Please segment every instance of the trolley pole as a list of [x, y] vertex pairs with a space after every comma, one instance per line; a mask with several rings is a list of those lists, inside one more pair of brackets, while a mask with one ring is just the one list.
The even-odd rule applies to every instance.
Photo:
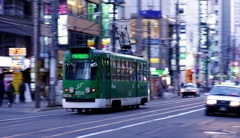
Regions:
[[56, 60], [56, 49], [58, 45], [57, 27], [58, 14], [58, 10], [57, 3], [58, 5], [58, 0], [51, 0], [51, 4], [52, 18], [51, 24], [52, 34], [51, 46], [50, 61], [50, 85], [49, 102], [49, 106], [55, 106], [55, 86], [56, 82], [57, 72], [56, 67], [57, 69]]

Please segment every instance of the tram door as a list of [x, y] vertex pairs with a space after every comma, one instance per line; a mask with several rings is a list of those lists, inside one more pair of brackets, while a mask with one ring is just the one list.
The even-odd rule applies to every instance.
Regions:
[[103, 58], [102, 61], [102, 69], [101, 74], [102, 78], [101, 76], [102, 79], [100, 80], [103, 80], [99, 83], [101, 83], [100, 87], [102, 87], [101, 89], [104, 94], [102, 95], [105, 95], [107, 100], [107, 104], [106, 102], [107, 105], [111, 105], [111, 80], [110, 65], [110, 58]]

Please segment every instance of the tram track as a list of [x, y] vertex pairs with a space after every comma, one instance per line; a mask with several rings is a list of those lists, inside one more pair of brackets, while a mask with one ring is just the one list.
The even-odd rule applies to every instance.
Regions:
[[[34, 116], [22, 117], [16, 118], [6, 119], [0, 120], [0, 125], [2, 124], [6, 124], [13, 123], [17, 121], [19, 122], [20, 121], [30, 120], [33, 119], [46, 117], [55, 116], [64, 116], [69, 114], [69, 112], [67, 113], [62, 113], [54, 114], [38, 115]], [[174, 100], [176, 99], [169, 101], [165, 101], [152, 104], [151, 103], [149, 104], [144, 105], [146, 106], [142, 106], [142, 108], [157, 107], [162, 106], [175, 104], [188, 102], [193, 100], [196, 101], [196, 98], [192, 99], [194, 98], [191, 98], [187, 99], [180, 99]], [[197, 97], [197, 100], [202, 101], [202, 98]]]
[[[176, 112], [198, 108], [202, 106], [203, 107], [202, 101], [200, 102], [196, 102], [195, 100], [195, 103], [185, 104], [180, 106], [176, 106], [171, 108], [165, 108], [154, 110], [148, 111], [146, 112], [134, 113], [122, 116], [123, 115], [121, 115], [117, 117], [107, 118], [99, 120], [94, 120], [86, 122], [81, 123], [75, 122], [75, 124], [70, 125], [66, 125], [59, 127], [53, 127], [36, 131], [12, 135], [5, 138], [19, 137], [36, 134], [47, 132], [57, 131], [59, 130], [68, 128], [69, 129], [83, 126], [88, 125], [95, 124], [93, 125], [98, 124], [96, 127], [99, 128], [104, 127], [104, 124], [110, 124], [106, 126], [112, 125], [116, 125], [116, 122], [108, 123], [113, 120], [117, 120], [122, 119], [120, 122], [119, 120], [117, 124], [126, 123], [130, 121], [137, 121], [137, 120], [151, 117], [155, 117], [160, 115], [169, 114]], [[87, 127], [90, 129], [83, 128], [85, 129], [80, 129], [76, 132], [82, 132], [82, 131], [94, 129], [95, 127]], [[75, 130], [73, 131], [67, 131], [69, 132], [76, 133]], [[143, 116], [141, 117], [135, 118], [137, 116]], [[83, 116], [80, 118], [85, 117], [87, 116]], [[152, 115], [147, 115], [147, 114], [151, 114]], [[54, 134], [53, 137], [56, 137]], [[136, 111], [138, 110], [134, 110], [132, 111]], [[60, 136], [59, 134], [56, 136]], [[61, 116], [57, 116], [60, 117], [61, 119]], [[73, 118], [72, 118], [73, 120], [75, 119]], [[66, 133], [62, 134], [65, 135], [65, 134]], [[132, 116], [133, 118], [131, 118]], [[169, 110], [171, 111], [168, 111]]]

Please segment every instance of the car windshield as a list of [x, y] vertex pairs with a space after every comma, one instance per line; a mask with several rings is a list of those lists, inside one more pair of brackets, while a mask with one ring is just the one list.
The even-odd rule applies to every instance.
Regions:
[[194, 85], [185, 85], [184, 88], [195, 88]]
[[66, 80], [94, 80], [96, 77], [96, 68], [98, 67], [91, 67], [90, 65], [91, 63], [72, 62], [68, 62], [67, 64], [66, 62]]
[[211, 95], [215, 95], [230, 96], [234, 96], [239, 97], [240, 95], [240, 88], [236, 87], [224, 86], [215, 86], [211, 89], [210, 93]]

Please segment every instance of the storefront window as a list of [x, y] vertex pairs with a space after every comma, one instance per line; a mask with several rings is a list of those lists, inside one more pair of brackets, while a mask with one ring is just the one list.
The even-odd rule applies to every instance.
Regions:
[[68, 7], [68, 11], [69, 15], [79, 15], [83, 14], [83, 0], [69, 0], [67, 1]]

